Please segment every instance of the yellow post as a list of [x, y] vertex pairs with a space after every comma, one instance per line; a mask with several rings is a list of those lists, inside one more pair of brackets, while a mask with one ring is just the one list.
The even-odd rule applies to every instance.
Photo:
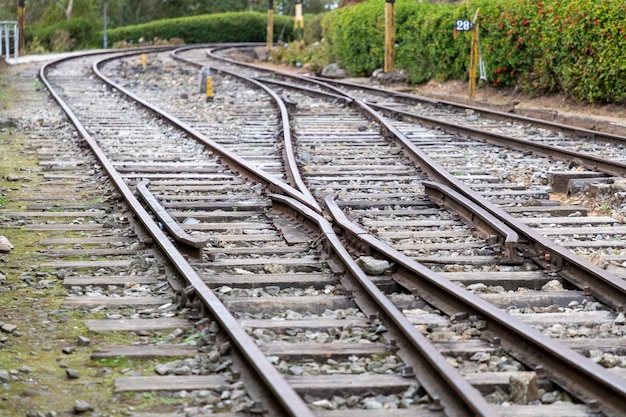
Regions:
[[268, 0], [268, 4], [267, 25], [267, 38], [266, 47], [268, 51], [272, 49], [273, 45], [273, 33], [274, 7], [273, 0]]
[[477, 68], [479, 61], [479, 53], [478, 49], [479, 39], [479, 25], [477, 21], [478, 13], [477, 9], [473, 22], [474, 26], [471, 37], [470, 56], [469, 86], [469, 98], [474, 100], [476, 89], [476, 84]]
[[[24, 55], [25, 43], [24, 44], [25, 22], [25, 0], [19, 0], [18, 7], [18, 51], [19, 55]], [[7, 52], [7, 58], [9, 57], [8, 50]]]
[[302, 0], [297, 0], [295, 8], [294, 31], [296, 35], [297, 40], [302, 43], [303, 41], [304, 27], [304, 23], [302, 7]]
[[207, 76], [206, 81], [206, 96], [207, 100], [212, 100], [213, 98], [213, 83], [212, 76]]
[[141, 55], [141, 64], [144, 69], [147, 65], [147, 57], [145, 53], [144, 53], [142, 54]]
[[387, 73], [395, 71], [395, 0], [386, 0], [385, 15], [385, 44], [384, 67], [384, 72]]

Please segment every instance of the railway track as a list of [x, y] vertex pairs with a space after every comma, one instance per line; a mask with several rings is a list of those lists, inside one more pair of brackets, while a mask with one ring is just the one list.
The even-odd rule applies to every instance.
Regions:
[[[405, 148], [386, 139], [397, 127], [363, 114], [336, 96], [319, 99], [285, 84], [280, 87], [290, 109], [291, 120], [266, 113], [273, 97], [267, 86], [256, 100], [250, 92], [251, 80], [238, 81], [232, 73], [217, 79], [218, 87], [229, 85], [229, 98], [208, 103], [187, 90], [175, 92], [182, 100], [172, 105], [162, 89], [141, 90], [145, 70], [135, 64], [136, 55], [116, 64], [122, 75], [105, 66], [104, 73], [125, 83], [146, 100], [167, 108], [172, 115], [169, 122], [158, 121], [90, 76], [84, 65], [70, 60], [47, 72], [52, 84], [66, 99], [87, 142], [108, 160], [104, 165], [125, 198], [145, 201], [161, 223], [189, 247], [187, 257], [175, 253], [175, 247], [151, 225], [152, 216], [135, 202], [130, 205], [174, 266], [176, 296], [170, 301], [195, 320], [202, 346], [226, 365], [210, 376], [176, 375], [118, 378], [116, 391], [210, 389], [210, 378], [235, 385], [223, 399], [227, 401], [235, 389], [242, 402], [222, 404], [223, 410], [300, 415], [349, 415], [388, 409], [388, 415], [503, 415], [620, 415], [624, 380], [509, 316], [503, 316], [497, 305], [539, 329], [572, 313], [593, 326], [620, 331], [618, 298], [595, 286], [575, 290], [574, 263], [555, 253], [551, 243], [514, 240], [516, 232], [496, 218], [489, 203], [481, 208], [455, 190], [426, 180], [446, 176], [423, 166], [419, 170]], [[291, 132], [304, 182], [278, 156], [289, 148]], [[603, 361], [607, 352], [619, 352], [621, 334], [594, 340]], [[160, 55], [169, 71], [159, 74], [167, 85], [169, 76], [192, 75], [189, 69], [176, 67]], [[570, 345], [587, 354], [584, 347], [594, 331], [581, 331]], [[440, 206], [451, 207], [475, 220], [480, 217], [479, 231]], [[328, 207], [338, 229], [334, 231], [318, 211], [322, 205]], [[275, 142], [269, 139], [278, 125], [290, 134]], [[261, 389], [282, 372], [281, 388]], [[223, 113], [212, 115], [214, 123], [202, 123], [203, 117], [221, 105]], [[364, 273], [375, 259], [394, 262]], [[560, 402], [535, 406], [548, 393]], [[250, 135], [262, 142], [258, 153], [250, 149]], [[335, 233], [353, 248], [349, 257]], [[214, 130], [220, 119], [236, 125]], [[234, 105], [241, 90], [246, 98], [241, 107]], [[512, 322], [524, 332], [515, 335], [506, 322]], [[252, 370], [243, 363], [256, 360], [258, 369]], [[579, 381], [593, 377], [595, 382], [581, 387]], [[507, 282], [504, 291], [493, 290], [500, 282]], [[65, 76], [72, 76], [73, 88], [66, 86]], [[186, 128], [186, 134], [171, 126], [171, 122]], [[535, 353], [519, 348], [532, 343]], [[459, 286], [464, 286], [483, 298], [470, 294]], [[338, 193], [336, 207], [330, 196]], [[458, 285], [440, 278], [447, 275]], [[489, 406], [487, 400], [504, 405]]]

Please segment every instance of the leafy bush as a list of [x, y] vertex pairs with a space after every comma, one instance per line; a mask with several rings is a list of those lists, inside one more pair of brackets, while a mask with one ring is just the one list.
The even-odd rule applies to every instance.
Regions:
[[304, 36], [304, 40], [305, 44], [309, 45], [313, 44], [322, 40], [322, 28], [321, 24], [324, 14], [318, 14], [316, 15], [305, 15]]
[[[140, 25], [116, 28], [108, 31], [108, 37], [113, 43], [122, 41], [131, 42], [136, 42], [140, 39], [152, 39], [157, 38], [164, 39], [181, 38], [187, 43], [247, 42], [266, 42], [266, 32], [267, 24], [266, 15], [261, 13], [244, 12], [242, 13], [224, 13], [155, 21]], [[274, 32], [276, 37], [284, 32], [285, 39], [291, 39], [293, 27], [293, 18], [277, 15], [274, 19]]]
[[[396, 68], [405, 70], [412, 81], [418, 83], [434, 78], [442, 79], [466, 79], [469, 62], [469, 32], [456, 32], [453, 27], [457, 19], [471, 19], [479, 9], [480, 44], [487, 71], [488, 82], [497, 87], [517, 85], [532, 94], [562, 92], [589, 102], [611, 102], [626, 103], [626, 33], [626, 7], [618, 0], [576, 0], [565, 2], [554, 0], [533, 1], [529, 0], [470, 0], [458, 5], [397, 0], [396, 5]], [[354, 75], [367, 75], [383, 65], [384, 53], [384, 2], [371, 0], [348, 8], [339, 9], [325, 15], [322, 25], [331, 56]]]
[[38, 40], [38, 46], [49, 51], [61, 52], [68, 51], [75, 49], [84, 49], [92, 47], [98, 42], [97, 31], [99, 28], [94, 27], [94, 23], [86, 19], [78, 18], [73, 19], [64, 20], [54, 25], [34, 28], [26, 30], [25, 37], [26, 42], [29, 43], [36, 39]]
[[325, 43], [317, 42], [306, 46], [297, 42], [293, 42], [288, 44], [279, 46], [273, 50], [270, 54], [269, 60], [275, 63], [281, 63], [293, 66], [300, 66], [306, 63], [307, 68], [312, 71], [319, 74], [325, 66], [330, 63], [329, 56]]

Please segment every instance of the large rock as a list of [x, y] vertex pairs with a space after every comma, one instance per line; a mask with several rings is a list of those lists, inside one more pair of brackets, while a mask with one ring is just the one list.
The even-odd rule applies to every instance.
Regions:
[[373, 72], [372, 77], [374, 79], [378, 82], [384, 85], [394, 84], [399, 83], [408, 83], [408, 78], [404, 72], [404, 71], [385, 72], [383, 69], [378, 69]]
[[345, 70], [339, 67], [340, 66], [336, 63], [331, 63], [323, 68], [321, 74], [323, 77], [330, 78], [338, 79], [339, 78], [344, 78], [348, 75], [347, 74]]
[[517, 404], [527, 404], [540, 398], [539, 394], [537, 376], [535, 372], [520, 372], [511, 376], [509, 380], [509, 387], [511, 400]]
[[385, 273], [390, 267], [390, 263], [385, 260], [380, 260], [370, 256], [363, 256], [357, 259], [358, 266], [367, 274], [376, 276]]

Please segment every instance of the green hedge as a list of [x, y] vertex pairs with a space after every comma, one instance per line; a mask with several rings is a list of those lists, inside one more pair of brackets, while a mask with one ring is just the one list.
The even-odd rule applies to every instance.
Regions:
[[[466, 79], [469, 57], [469, 32], [454, 32], [457, 19], [471, 19], [479, 9], [480, 44], [487, 71], [488, 82], [495, 86], [519, 86], [529, 93], [562, 92], [588, 102], [626, 102], [626, 11], [622, 1], [612, 0], [537, 1], [525, 0], [470, 0], [460, 5], [420, 3], [413, 0], [397, 0], [396, 5], [396, 68], [405, 70], [412, 82], [421, 83], [433, 78], [444, 79]], [[354, 75], [366, 75], [383, 66], [384, 48], [384, 1], [371, 0], [352, 7], [340, 9], [327, 14], [323, 21], [324, 35], [332, 54]]]
[[[185, 43], [244, 42], [266, 42], [267, 17], [265, 13], [243, 12], [241, 13], [224, 13], [155, 21], [140, 25], [116, 28], [108, 31], [108, 38], [112, 44], [120, 41], [137, 42], [142, 38], [149, 41], [157, 37], [164, 40], [176, 38], [183, 39]], [[293, 28], [293, 18], [276, 14], [274, 18], [274, 29], [275, 39], [283, 34], [283, 39], [291, 39]]]
[[78, 49], [85, 49], [90, 48], [97, 44], [99, 37], [98, 30], [101, 28], [95, 26], [94, 22], [81, 18], [75, 18], [68, 20], [64, 20], [54, 25], [33, 28], [27, 27], [25, 30], [25, 43], [28, 45], [36, 45], [36, 48], [46, 51], [56, 51], [60, 52]]

